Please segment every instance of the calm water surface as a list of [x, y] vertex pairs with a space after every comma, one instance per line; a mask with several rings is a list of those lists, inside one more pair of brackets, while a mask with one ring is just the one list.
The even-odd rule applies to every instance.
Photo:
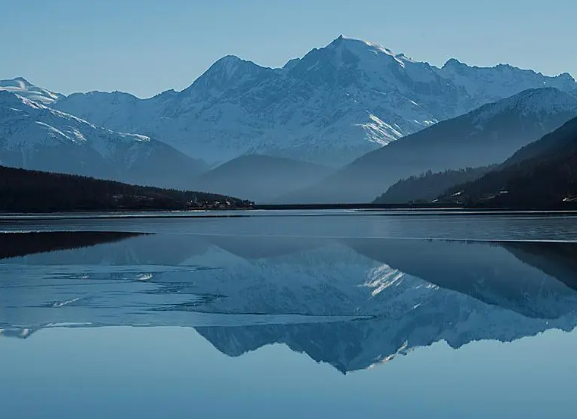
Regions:
[[201, 212], [192, 217], [3, 218], [0, 223], [0, 412], [7, 418], [396, 418], [573, 418], [577, 407], [574, 391], [577, 380], [577, 217], [565, 215], [475, 215], [336, 211], [214, 214]]

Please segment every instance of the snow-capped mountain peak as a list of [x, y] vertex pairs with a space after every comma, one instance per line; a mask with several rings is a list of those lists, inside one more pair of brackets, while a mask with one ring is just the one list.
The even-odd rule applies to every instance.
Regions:
[[49, 105], [65, 97], [64, 95], [57, 93], [35, 86], [23, 77], [18, 77], [13, 79], [0, 80], [0, 91], [6, 91], [14, 93], [33, 101], [44, 104]]
[[293, 66], [292, 75], [302, 78], [309, 77], [314, 83], [334, 83], [346, 86], [365, 83], [378, 84], [385, 82], [391, 86], [396, 85], [408, 70], [406, 64], [413, 64], [413, 73], [415, 68], [420, 67], [422, 74], [409, 74], [421, 80], [430, 81], [439, 77], [426, 63], [418, 63], [408, 58], [403, 54], [398, 54], [376, 43], [340, 36], [324, 48], [314, 49]]
[[228, 55], [218, 60], [188, 88], [183, 91], [183, 93], [194, 92], [200, 90], [204, 91], [209, 90], [214, 94], [227, 89], [233, 86], [237, 86], [248, 81], [253, 78], [265, 73], [274, 71], [269, 68], [262, 67], [250, 61], [245, 60], [233, 55]]
[[12, 87], [18, 89], [27, 89], [33, 87], [33, 85], [23, 77], [17, 77], [13, 79], [1, 80], [2, 85], [6, 87]]
[[398, 54], [387, 48], [379, 44], [364, 40], [351, 38], [347, 38], [341, 35], [330, 44], [329, 44], [328, 48], [339, 49], [345, 49], [356, 55], [360, 58], [366, 57], [377, 56], [383, 54], [395, 60], [399, 65], [403, 66], [406, 61], [412, 61], [403, 54], [401, 53]]

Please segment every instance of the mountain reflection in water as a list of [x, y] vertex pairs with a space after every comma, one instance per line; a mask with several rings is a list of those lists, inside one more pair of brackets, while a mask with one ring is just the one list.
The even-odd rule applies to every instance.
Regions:
[[32, 338], [36, 330], [57, 325], [70, 327], [125, 326], [191, 326], [222, 353], [235, 357], [273, 343], [281, 343], [320, 362], [329, 363], [343, 373], [364, 369], [442, 340], [456, 349], [476, 340], [512, 341], [553, 328], [571, 332], [577, 324], [577, 244], [544, 242], [476, 242], [410, 239], [344, 239], [220, 236], [201, 236], [185, 234], [134, 235], [127, 233], [86, 233], [45, 233], [41, 236], [25, 235], [0, 235], [0, 334], [11, 337]]

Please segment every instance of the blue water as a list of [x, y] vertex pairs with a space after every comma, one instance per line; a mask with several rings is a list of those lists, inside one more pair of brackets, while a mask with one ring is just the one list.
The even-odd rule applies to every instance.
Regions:
[[577, 243], [577, 224], [572, 216], [514, 215], [461, 215], [371, 212], [318, 212], [232, 213], [243, 217], [216, 217], [210, 212], [194, 218], [97, 218], [3, 219], [0, 225], [0, 301], [0, 410], [5, 418], [181, 418], [200, 417], [223, 418], [518, 418], [574, 417], [577, 405], [573, 392], [577, 378]]

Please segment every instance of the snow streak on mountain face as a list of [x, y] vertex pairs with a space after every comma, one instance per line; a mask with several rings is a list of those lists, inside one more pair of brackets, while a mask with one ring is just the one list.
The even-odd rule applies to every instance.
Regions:
[[[114, 152], [114, 147], [123, 144], [136, 145], [151, 142], [148, 137], [140, 135], [119, 133], [115, 135], [112, 131], [97, 127], [74, 116], [50, 108], [39, 103], [16, 94], [0, 92], [0, 116], [3, 123], [1, 127], [4, 149], [10, 149], [21, 147], [31, 151], [38, 145], [58, 145], [62, 144], [79, 145], [89, 145], [97, 151], [103, 157], [107, 157]], [[96, 134], [87, 138], [82, 132]]]
[[7, 91], [0, 91], [0, 164], [15, 167], [85, 175], [150, 184], [164, 184], [165, 173], [161, 170], [157, 173], [147, 173], [151, 164], [157, 169], [164, 167], [177, 167], [183, 163], [193, 168], [195, 161], [163, 143], [142, 135], [121, 133], [98, 127], [76, 117], [48, 107], [40, 103]]
[[502, 65], [491, 68], [470, 67], [453, 59], [440, 69], [423, 62], [415, 61], [373, 43], [340, 37], [326, 47], [312, 50], [302, 58], [289, 61], [283, 68], [266, 68], [233, 56], [227, 56], [218, 61], [188, 88], [181, 92], [169, 91], [145, 100], [121, 92], [76, 94], [60, 99], [54, 104], [57, 108], [103, 126], [125, 132], [137, 132], [166, 142], [188, 154], [214, 163], [226, 161], [248, 152], [276, 155], [332, 165], [341, 165], [403, 136], [416, 132], [437, 122], [457, 116], [487, 103], [508, 97], [530, 88], [553, 87], [566, 92], [576, 91], [577, 85], [568, 73], [557, 77], [548, 77], [536, 72]]

